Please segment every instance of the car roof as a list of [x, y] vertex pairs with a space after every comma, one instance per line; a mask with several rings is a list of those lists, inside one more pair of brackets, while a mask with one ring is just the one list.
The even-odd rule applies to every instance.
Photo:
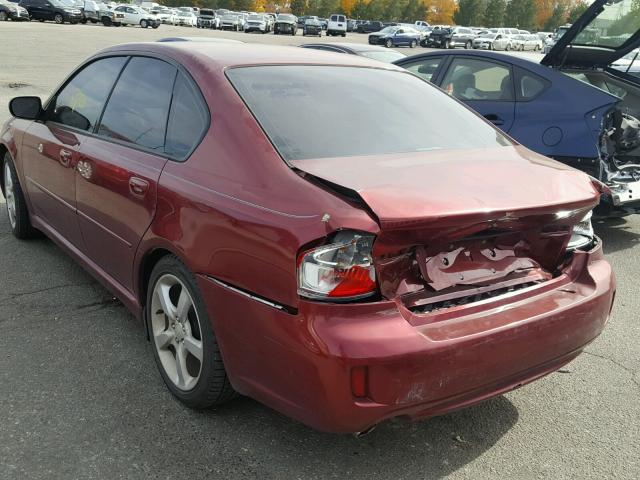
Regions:
[[216, 66], [223, 69], [241, 66], [275, 65], [279, 64], [294, 65], [325, 65], [366, 67], [402, 71], [406, 70], [390, 64], [385, 64], [359, 56], [295, 47], [252, 44], [241, 44], [187, 41], [175, 41], [173, 42], [157, 42], [124, 44], [113, 46], [101, 51], [97, 55], [126, 52], [135, 53], [152, 53], [160, 55], [165, 55], [181, 63], [195, 60], [210, 66]]
[[353, 43], [343, 42], [344, 43], [334, 42], [328, 42], [324, 43], [318, 43], [304, 44], [299, 46], [308, 48], [314, 46], [324, 46], [340, 48], [347, 50], [350, 50], [354, 52], [375, 51], [386, 51], [389, 49], [374, 45]]

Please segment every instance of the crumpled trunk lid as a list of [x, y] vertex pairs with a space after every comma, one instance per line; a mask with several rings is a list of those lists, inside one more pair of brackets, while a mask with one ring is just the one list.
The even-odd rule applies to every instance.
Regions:
[[573, 227], [599, 202], [599, 191], [584, 173], [517, 146], [475, 150], [439, 151], [377, 156], [292, 161], [294, 167], [336, 187], [337, 192], [352, 192], [351, 198], [359, 197], [379, 223], [380, 230], [373, 249], [381, 295], [390, 299], [401, 297], [415, 305], [425, 304], [425, 295], [441, 298], [471, 289], [491, 290], [493, 285], [508, 287], [551, 279], [563, 260]]

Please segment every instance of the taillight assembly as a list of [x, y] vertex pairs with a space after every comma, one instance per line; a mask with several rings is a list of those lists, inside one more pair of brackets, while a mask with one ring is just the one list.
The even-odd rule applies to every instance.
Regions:
[[309, 298], [331, 300], [349, 300], [363, 298], [373, 295], [377, 290], [376, 276], [371, 254], [374, 239], [374, 235], [350, 231], [340, 231], [334, 235], [330, 243], [301, 253], [298, 258], [298, 291], [300, 295]]

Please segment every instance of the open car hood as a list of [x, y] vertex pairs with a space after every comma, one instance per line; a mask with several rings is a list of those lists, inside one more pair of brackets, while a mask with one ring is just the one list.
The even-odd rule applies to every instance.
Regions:
[[556, 43], [540, 63], [544, 65], [557, 68], [604, 68], [633, 50], [640, 47], [640, 6], [636, 0], [596, 0], [587, 10]]
[[437, 151], [373, 156], [291, 161], [293, 167], [342, 189], [357, 193], [376, 217], [383, 230], [404, 230], [408, 228], [440, 228], [449, 223], [482, 222], [542, 213], [554, 215], [560, 212], [592, 207], [598, 202], [599, 193], [584, 173], [530, 151], [521, 146], [486, 149]]

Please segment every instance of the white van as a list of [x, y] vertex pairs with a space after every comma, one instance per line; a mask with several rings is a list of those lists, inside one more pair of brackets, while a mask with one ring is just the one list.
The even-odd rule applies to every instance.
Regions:
[[329, 19], [327, 29], [327, 35], [335, 36], [338, 35], [345, 37], [347, 32], [347, 19], [345, 15], [339, 14], [332, 14]]

